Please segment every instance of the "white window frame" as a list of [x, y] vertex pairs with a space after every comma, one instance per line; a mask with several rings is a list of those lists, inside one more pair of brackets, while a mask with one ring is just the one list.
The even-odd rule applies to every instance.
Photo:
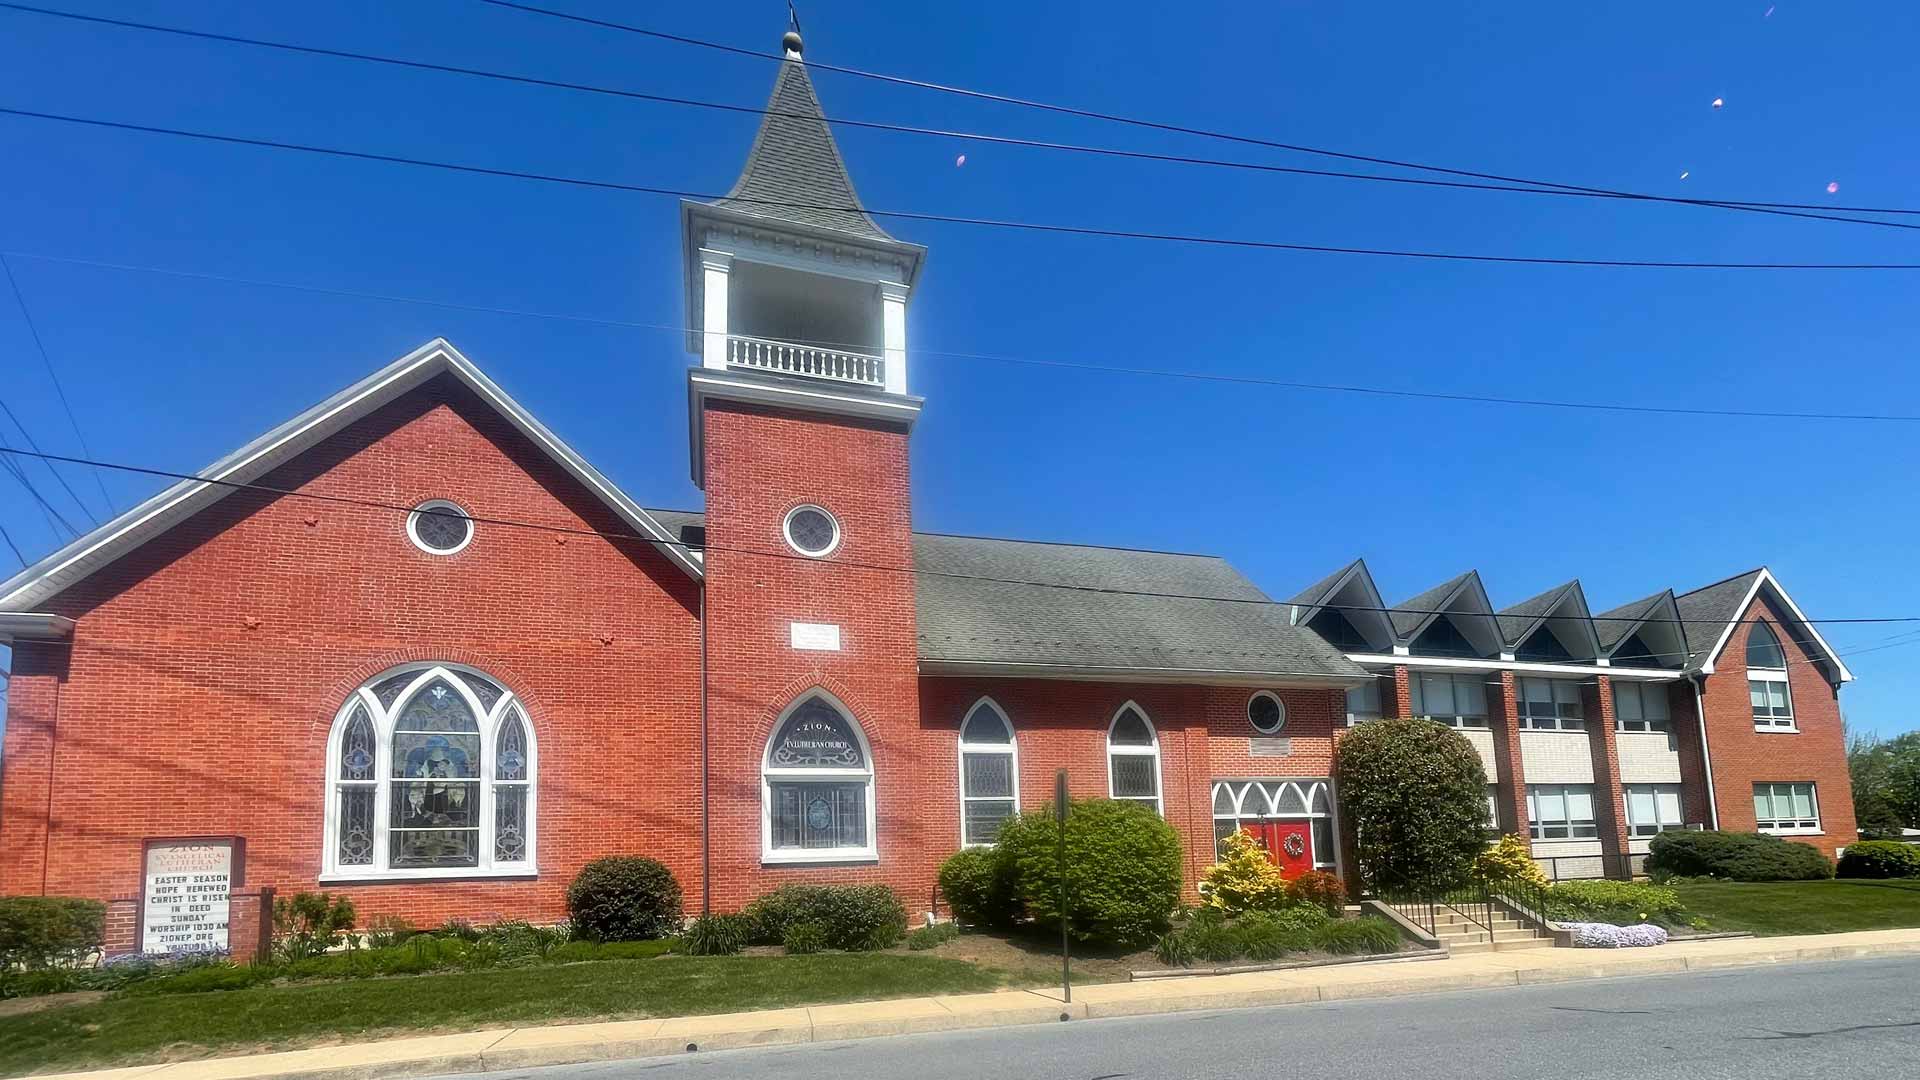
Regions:
[[[1313, 869], [1339, 872], [1339, 828], [1334, 803], [1331, 781], [1323, 778], [1289, 779], [1231, 779], [1213, 781], [1210, 790], [1210, 807], [1215, 807], [1223, 789], [1234, 804], [1234, 812], [1227, 814], [1212, 810], [1213, 822], [1233, 821], [1237, 828], [1244, 822], [1283, 821], [1308, 821], [1310, 841], [1313, 846]], [[1279, 813], [1277, 794], [1286, 787], [1293, 787], [1307, 808], [1305, 813]], [[1334, 850], [1323, 852], [1313, 834], [1313, 822], [1324, 819], [1329, 822], [1330, 843]], [[1316, 794], [1324, 795], [1327, 807], [1325, 812], [1313, 810]], [[1217, 824], [1215, 852], [1218, 857]]]
[[[843, 538], [843, 531], [838, 517], [820, 505], [809, 503], [793, 506], [782, 518], [782, 535], [788, 546], [795, 552], [808, 558], [824, 559], [832, 555], [839, 547]], [[823, 549], [816, 551], [806, 549], [796, 542], [791, 531], [791, 525], [794, 517], [805, 511], [815, 511], [825, 516], [833, 527], [832, 541]]]
[[[1447, 672], [1417, 671], [1411, 674], [1410, 696], [1418, 700], [1411, 702], [1414, 715], [1457, 729], [1483, 730], [1489, 728], [1489, 707], [1486, 702], [1488, 684], [1483, 674], [1470, 672], [1451, 673]], [[1449, 684], [1449, 698], [1458, 706], [1458, 686], [1464, 683], [1478, 684], [1484, 712], [1477, 714], [1436, 715], [1424, 710], [1427, 705], [1423, 679], [1446, 679]]]
[[[318, 876], [320, 883], [367, 881], [532, 877], [537, 875], [538, 748], [533, 717], [523, 702], [504, 682], [481, 670], [453, 663], [415, 663], [388, 668], [356, 689], [338, 711], [328, 737], [326, 755], [322, 870]], [[390, 867], [391, 797], [396, 778], [391, 775], [394, 717], [436, 678], [442, 678], [460, 694], [478, 722], [480, 754], [478, 769], [479, 864], [472, 867]], [[340, 775], [340, 743], [356, 706], [365, 706], [374, 731], [374, 863], [346, 866], [339, 864]], [[526, 787], [526, 858], [515, 862], [495, 862], [495, 797], [497, 784]], [[526, 781], [495, 781], [495, 762], [500, 724], [510, 709], [518, 707], [525, 735], [527, 760]], [[372, 688], [397, 676], [414, 674], [390, 710], [381, 704]], [[491, 710], [485, 709], [466, 682], [467, 677], [481, 678], [501, 689], [502, 695]]]
[[[1669, 783], [1623, 785], [1622, 792], [1629, 837], [1635, 839], [1652, 837], [1662, 832], [1685, 829], [1682, 785]], [[1653, 822], [1636, 821], [1633, 800], [1635, 793], [1642, 793], [1653, 800], [1655, 818]], [[1662, 795], [1671, 795], [1673, 802], [1673, 820], [1666, 821], [1661, 809]]]
[[[1288, 710], [1284, 701], [1274, 691], [1262, 689], [1252, 693], [1247, 701], [1246, 711], [1249, 725], [1259, 736], [1277, 736], [1284, 730], [1288, 720]], [[1270, 700], [1275, 704], [1278, 714], [1277, 723], [1270, 729], [1263, 729], [1252, 721], [1252, 712], [1253, 702], [1260, 699]]]
[[[1674, 730], [1667, 684], [1631, 682], [1620, 680], [1612, 684], [1617, 732], [1658, 733], [1671, 735]], [[1646, 704], [1650, 698], [1658, 702], [1667, 715], [1657, 720], [1647, 715]], [[1626, 719], [1621, 702], [1631, 698], [1639, 715], [1639, 719]]]
[[[972, 802], [1007, 802], [1006, 796], [972, 796], [967, 793], [966, 762], [967, 755], [1001, 754], [1008, 757], [1011, 782], [1012, 816], [1020, 813], [1020, 780], [1017, 733], [1006, 711], [990, 697], [983, 696], [967, 709], [962, 718], [958, 740], [957, 777], [960, 799], [960, 834], [962, 847], [990, 847], [993, 841], [970, 841], [967, 836], [967, 803]], [[968, 743], [965, 739], [966, 730], [976, 714], [983, 708], [989, 710], [1004, 725], [1009, 740], [1004, 744]]]
[[[1556, 731], [1587, 732], [1588, 719], [1585, 715], [1585, 704], [1581, 681], [1527, 676], [1515, 680], [1515, 724], [1517, 729], [1525, 731]], [[1527, 715], [1525, 687], [1528, 683], [1548, 684], [1548, 700], [1554, 707], [1554, 715], [1550, 717], [1534, 717]], [[1564, 717], [1558, 714], [1561, 704], [1574, 704], [1580, 707], [1581, 717]], [[1562, 688], [1570, 688], [1575, 696], [1572, 702], [1561, 701]]]
[[[1530, 836], [1533, 841], [1542, 842], [1597, 839], [1599, 835], [1597, 822], [1598, 816], [1597, 792], [1594, 784], [1528, 784], [1526, 794]], [[1571, 816], [1569, 794], [1584, 788], [1594, 812], [1593, 819], [1576, 819]], [[1545, 825], [1539, 811], [1541, 796], [1556, 792], [1560, 798], [1564, 815]], [[1565, 835], [1557, 836], [1542, 835], [1545, 829], [1555, 827], [1565, 829]]]
[[[467, 510], [452, 501], [443, 499], [434, 499], [420, 503], [408, 515], [406, 522], [406, 532], [411, 543], [422, 552], [437, 557], [449, 557], [458, 554], [471, 544], [477, 531], [476, 524]], [[465, 519], [467, 526], [466, 536], [458, 545], [444, 550], [431, 547], [420, 538], [417, 528], [418, 519], [426, 512], [450, 511]]]
[[[1148, 711], [1129, 699], [1112, 714], [1107, 731], [1106, 755], [1108, 798], [1139, 803], [1151, 803], [1156, 813], [1164, 817], [1164, 787], [1158, 730]], [[1155, 784], [1155, 794], [1151, 800], [1140, 796], [1119, 796], [1114, 793], [1113, 759], [1119, 755], [1151, 757]], [[1119, 719], [1130, 709], [1136, 711], [1146, 725], [1152, 741], [1148, 746], [1116, 746], [1111, 739]]]
[[1818, 835], [1823, 833], [1820, 815], [1817, 784], [1809, 781], [1754, 782], [1755, 793], [1762, 787], [1769, 789], [1769, 803], [1775, 803], [1782, 789], [1786, 790], [1790, 805], [1796, 788], [1807, 788], [1808, 801], [1812, 813], [1811, 817], [1800, 816], [1761, 818], [1756, 805], [1756, 831], [1776, 835]]
[[[763, 748], [761, 767], [762, 840], [761, 859], [763, 865], [878, 862], [878, 820], [876, 812], [875, 767], [871, 747], [861, 724], [844, 702], [824, 688], [815, 687], [797, 694], [774, 720]], [[775, 848], [773, 844], [771, 787], [775, 781], [804, 782], [863, 782], [867, 823], [865, 846], [805, 849]], [[863, 768], [777, 767], [770, 764], [775, 742], [792, 714], [817, 696], [839, 712], [861, 749]]]
[[1778, 632], [1767, 622], [1757, 622], [1749, 632], [1747, 650], [1750, 654], [1752, 634], [1763, 629], [1773, 640], [1775, 648], [1781, 653], [1783, 667], [1760, 667], [1751, 665], [1747, 667], [1750, 704], [1756, 683], [1762, 687], [1762, 693], [1770, 696], [1771, 688], [1777, 686], [1787, 711], [1785, 717], [1771, 714], [1767, 716], [1754, 715], [1754, 730], [1762, 732], [1797, 733], [1797, 723], [1788, 670], [1785, 664], [1790, 663], [1784, 644]]

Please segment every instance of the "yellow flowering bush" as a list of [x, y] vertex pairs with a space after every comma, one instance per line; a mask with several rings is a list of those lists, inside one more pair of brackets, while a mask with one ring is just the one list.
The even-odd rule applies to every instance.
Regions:
[[1224, 858], [1205, 871], [1198, 886], [1205, 907], [1230, 915], [1236, 915], [1247, 911], [1278, 910], [1287, 906], [1286, 883], [1260, 843], [1243, 828], [1228, 836], [1224, 843]]
[[1515, 834], [1506, 834], [1495, 844], [1481, 852], [1474, 860], [1473, 875], [1476, 880], [1496, 889], [1503, 884], [1514, 883], [1546, 888], [1548, 880], [1532, 858], [1529, 841]]

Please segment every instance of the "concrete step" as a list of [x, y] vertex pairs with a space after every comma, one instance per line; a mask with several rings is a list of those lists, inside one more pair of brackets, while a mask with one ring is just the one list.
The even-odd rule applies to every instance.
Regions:
[[1554, 947], [1554, 941], [1549, 937], [1537, 935], [1530, 939], [1522, 941], [1508, 941], [1496, 942], [1493, 946], [1493, 951], [1511, 951], [1548, 948]]

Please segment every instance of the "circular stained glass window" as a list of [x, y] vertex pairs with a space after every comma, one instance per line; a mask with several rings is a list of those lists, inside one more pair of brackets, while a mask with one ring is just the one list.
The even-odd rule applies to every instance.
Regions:
[[463, 509], [454, 503], [443, 500], [433, 500], [420, 505], [409, 515], [407, 527], [409, 537], [416, 546], [429, 553], [439, 555], [451, 555], [463, 549], [473, 538], [473, 522]]
[[1286, 710], [1284, 704], [1270, 691], [1258, 691], [1249, 700], [1247, 708], [1249, 722], [1258, 731], [1264, 734], [1274, 734], [1281, 730], [1286, 720]]
[[796, 551], [804, 555], [817, 558], [826, 556], [836, 549], [841, 539], [839, 523], [831, 514], [818, 506], [805, 505], [794, 508], [787, 514], [784, 524], [784, 534], [789, 545]]

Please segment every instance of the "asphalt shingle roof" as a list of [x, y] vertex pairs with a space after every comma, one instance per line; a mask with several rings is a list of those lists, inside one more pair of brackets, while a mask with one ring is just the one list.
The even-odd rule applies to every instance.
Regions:
[[1473, 575], [1474, 571], [1470, 570], [1394, 606], [1391, 619], [1396, 636], [1405, 639], [1428, 618], [1427, 614], [1442, 605], [1462, 583]]
[[1497, 619], [1503, 638], [1508, 645], [1520, 644], [1520, 636], [1530, 629], [1538, 619], [1548, 613], [1576, 583], [1568, 582], [1497, 612]]
[[897, 242], [863, 210], [803, 62], [790, 58], [782, 63], [764, 117], [742, 172], [730, 191], [712, 205], [763, 218], [832, 230], [865, 239]]
[[1612, 648], [1633, 630], [1636, 621], [1643, 618], [1669, 594], [1667, 589], [1652, 595], [1597, 614], [1594, 618], [1596, 633], [1603, 652]]
[[[1213, 556], [919, 533], [913, 536], [920, 659], [931, 661], [1048, 665], [1076, 668], [1364, 677], [1366, 673], [1306, 627], [1291, 624], [1286, 605], [1276, 604], [1224, 560]], [[694, 511], [648, 511], [668, 529], [702, 530], [705, 517]]]
[[1688, 648], [1688, 667], [1697, 667], [1702, 663], [1729, 623], [1739, 615], [1740, 605], [1762, 570], [1757, 568], [1747, 572], [1678, 596], [1676, 600]]
[[1304, 606], [1313, 606], [1322, 602], [1328, 593], [1360, 560], [1356, 559], [1338, 569], [1328, 576], [1292, 597], [1288, 603]]

